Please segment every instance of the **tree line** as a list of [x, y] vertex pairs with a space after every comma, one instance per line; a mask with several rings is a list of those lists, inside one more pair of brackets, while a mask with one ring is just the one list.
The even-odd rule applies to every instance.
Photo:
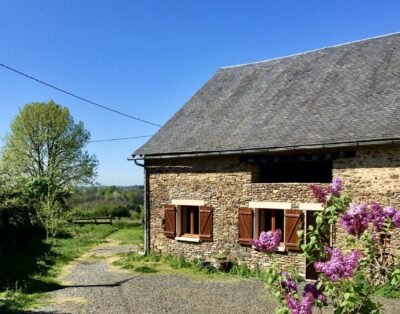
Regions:
[[142, 219], [142, 211], [144, 191], [142, 186], [116, 187], [118, 186], [93, 186], [89, 187], [77, 187], [68, 203], [71, 209], [71, 218], [87, 217], [110, 216], [114, 218], [131, 218], [137, 220]]

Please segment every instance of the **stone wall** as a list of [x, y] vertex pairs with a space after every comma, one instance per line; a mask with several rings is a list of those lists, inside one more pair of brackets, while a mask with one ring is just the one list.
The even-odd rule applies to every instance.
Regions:
[[[189, 258], [209, 257], [221, 253], [229, 254], [233, 259], [252, 267], [258, 266], [264, 268], [270, 265], [272, 259], [278, 259], [284, 267], [293, 265], [300, 266], [301, 273], [305, 273], [305, 261], [297, 252], [288, 252], [276, 253], [270, 256], [238, 244], [238, 212], [240, 207], [248, 207], [250, 201], [265, 201], [288, 202], [295, 204], [315, 201], [309, 191], [308, 184], [290, 183], [285, 184], [251, 183], [255, 175], [255, 168], [246, 163], [241, 162], [239, 157], [201, 157], [203, 158], [169, 159], [151, 160], [147, 161], [149, 181], [150, 203], [150, 248], [155, 251], [165, 253], [170, 253], [176, 256], [183, 255]], [[400, 205], [400, 146], [385, 146], [383, 147], [367, 147], [358, 149], [354, 158], [341, 159], [334, 162], [333, 175], [342, 177], [345, 181], [345, 187], [354, 197], [355, 201], [367, 201], [373, 198], [386, 204]], [[191, 243], [179, 242], [173, 239], [166, 238], [163, 233], [162, 222], [164, 214], [164, 205], [171, 204], [173, 199], [185, 199], [204, 200], [205, 204], [213, 207], [213, 242]], [[343, 231], [338, 230], [336, 234], [338, 241], [343, 241], [344, 235]], [[392, 239], [393, 246], [399, 246], [400, 237], [398, 235]]]

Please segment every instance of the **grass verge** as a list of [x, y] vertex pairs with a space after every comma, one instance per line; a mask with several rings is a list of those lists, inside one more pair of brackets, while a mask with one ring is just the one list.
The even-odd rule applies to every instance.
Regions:
[[239, 266], [233, 263], [233, 264], [229, 271], [225, 272], [217, 271], [212, 265], [204, 266], [197, 260], [189, 261], [182, 257], [178, 258], [175, 258], [170, 255], [162, 255], [154, 253], [151, 253], [145, 256], [133, 253], [121, 253], [117, 261], [113, 262], [113, 265], [118, 266], [122, 268], [136, 273], [157, 274], [182, 274], [187, 275], [197, 280], [215, 280], [219, 281], [232, 280], [236, 280], [246, 278], [257, 278], [263, 280], [264, 274], [257, 268], [251, 271], [244, 265]]
[[122, 241], [129, 242], [129, 236], [134, 235], [133, 241], [140, 241], [140, 233], [142, 229], [139, 225], [123, 223], [119, 223], [112, 225], [70, 225], [63, 228], [59, 233], [59, 237], [46, 241], [39, 237], [34, 237], [23, 247], [18, 248], [11, 254], [4, 256], [0, 259], [0, 312], [11, 313], [19, 313], [39, 303], [44, 301], [44, 292], [53, 291], [63, 287], [55, 280], [60, 273], [62, 267], [78, 257], [92, 247], [105, 241], [106, 238], [112, 234], [120, 232], [114, 240], [119, 242]]

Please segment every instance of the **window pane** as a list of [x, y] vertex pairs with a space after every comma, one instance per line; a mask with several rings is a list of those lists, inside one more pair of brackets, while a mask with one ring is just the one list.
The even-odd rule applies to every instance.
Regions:
[[284, 226], [284, 210], [275, 210], [275, 216], [276, 214], [275, 221], [275, 230], [278, 229], [280, 229], [282, 232], [281, 242], [283, 242]]
[[193, 209], [194, 215], [194, 234], [199, 234], [199, 209], [198, 207], [194, 207]]

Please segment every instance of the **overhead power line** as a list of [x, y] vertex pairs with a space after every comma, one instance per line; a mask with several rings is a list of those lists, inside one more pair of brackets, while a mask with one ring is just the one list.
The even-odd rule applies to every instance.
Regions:
[[89, 141], [89, 143], [106, 142], [116, 141], [132, 139], [143, 138], [147, 137], [151, 137], [153, 135], [144, 135], [142, 136], [125, 137], [120, 138], [104, 139], [99, 140], [95, 140]]
[[22, 72], [6, 65], [1, 63], [0, 62], [0, 66], [27, 78], [37, 82], [41, 84], [51, 88], [68, 95], [78, 99], [96, 106], [101, 108], [126, 117], [154, 126], [161, 127], [161, 125], [148, 121], [145, 120], [119, 111], [102, 105], [70, 92], [60, 88], [36, 78]]

